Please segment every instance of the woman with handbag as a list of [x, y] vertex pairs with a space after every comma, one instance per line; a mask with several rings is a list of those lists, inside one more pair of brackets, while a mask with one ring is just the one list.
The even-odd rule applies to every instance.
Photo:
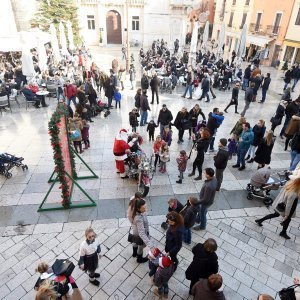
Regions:
[[269, 165], [271, 161], [271, 155], [274, 144], [273, 131], [269, 130], [269, 132], [268, 130], [264, 139], [259, 143], [257, 149], [255, 153], [254, 161], [257, 163], [258, 163], [258, 169], [261, 168], [263, 168], [266, 164]]
[[285, 114], [285, 110], [287, 106], [288, 102], [283, 100], [282, 100], [278, 106], [276, 110], [276, 111], [275, 115], [271, 118], [270, 123], [271, 121], [271, 129], [273, 132], [274, 133], [276, 127], [282, 123], [282, 120]]
[[266, 215], [266, 216], [260, 219], [256, 219], [255, 221], [259, 226], [263, 226], [262, 223], [263, 221], [281, 216], [285, 219], [279, 224], [281, 224], [283, 228], [279, 235], [287, 239], [291, 239], [287, 234], [287, 229], [291, 220], [291, 218], [295, 217], [296, 213], [296, 208], [298, 203], [298, 199], [300, 195], [300, 178], [297, 178], [289, 181], [284, 187], [278, 195], [272, 205], [275, 211], [273, 214]]
[[143, 249], [146, 245], [150, 248], [153, 253], [154, 251], [154, 243], [151, 241], [149, 233], [149, 225], [147, 217], [147, 208], [146, 201], [143, 199], [136, 199], [135, 204], [132, 215], [133, 223], [132, 221], [133, 234], [132, 234], [134, 238], [133, 242], [138, 245], [137, 250], [137, 263], [144, 263], [148, 261], [148, 257], [143, 257]]

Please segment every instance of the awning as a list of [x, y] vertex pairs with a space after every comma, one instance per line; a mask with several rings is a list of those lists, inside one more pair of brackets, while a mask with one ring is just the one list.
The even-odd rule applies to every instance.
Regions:
[[267, 44], [268, 44], [276, 38], [269, 38], [262, 36], [256, 36], [248, 35], [247, 38], [247, 43], [253, 44], [258, 46], [263, 47]]

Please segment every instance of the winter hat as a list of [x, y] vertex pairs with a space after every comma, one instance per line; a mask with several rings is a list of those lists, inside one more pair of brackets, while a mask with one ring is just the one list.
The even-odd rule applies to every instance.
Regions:
[[167, 268], [168, 267], [172, 264], [172, 260], [169, 258], [165, 256], [164, 256], [160, 258], [159, 259], [159, 266], [163, 268]]
[[123, 130], [122, 128], [119, 132], [120, 134], [125, 133], [127, 133], [127, 130], [123, 128]]
[[149, 258], [154, 259], [159, 255], [160, 251], [158, 248], [154, 248], [154, 252], [153, 253], [150, 249], [148, 253]]
[[224, 147], [227, 145], [227, 139], [223, 138], [222, 139], [221, 137], [220, 142]]

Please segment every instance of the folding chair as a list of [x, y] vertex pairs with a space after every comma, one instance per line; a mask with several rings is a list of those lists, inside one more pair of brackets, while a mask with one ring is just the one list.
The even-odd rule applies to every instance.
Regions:
[[10, 102], [8, 96], [1, 96], [0, 99], [0, 105], [1, 115], [4, 113], [2, 112], [3, 110], [6, 111], [5, 108], [9, 108], [11, 113], [12, 113], [11, 107], [10, 106]]

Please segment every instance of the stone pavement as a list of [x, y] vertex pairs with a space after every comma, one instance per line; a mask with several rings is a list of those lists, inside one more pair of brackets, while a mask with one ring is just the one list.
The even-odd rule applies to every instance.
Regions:
[[[8, 180], [0, 175], [0, 299], [33, 299], [33, 285], [37, 277], [33, 270], [40, 260], [53, 261], [56, 256], [78, 258], [78, 247], [84, 231], [91, 221], [96, 228], [103, 246], [104, 255], [99, 267], [103, 269], [100, 290], [88, 284], [86, 276], [76, 269], [75, 276], [86, 299], [126, 299], [151, 299], [150, 285], [146, 273], [146, 265], [138, 266], [130, 256], [131, 246], [126, 242], [128, 227], [125, 217], [128, 200], [137, 189], [135, 181], [130, 180], [122, 181], [116, 173], [112, 149], [114, 135], [122, 128], [129, 128], [128, 115], [134, 104], [134, 91], [129, 90], [129, 82], [126, 82], [122, 103], [122, 109], [113, 110], [108, 118], [96, 117], [90, 128], [91, 149], [84, 152], [82, 156], [100, 178], [92, 180], [83, 180], [79, 182], [97, 203], [97, 207], [51, 212], [37, 213], [37, 208], [49, 188], [48, 180], [54, 168], [48, 133], [47, 123], [56, 105], [56, 99], [46, 99], [50, 106], [46, 108], [25, 110], [24, 100], [20, 96], [21, 108], [12, 105], [13, 114], [5, 113], [0, 117], [0, 151], [24, 157], [24, 161], [29, 167], [28, 171], [14, 169], [12, 178]], [[234, 157], [225, 172], [222, 188], [209, 212], [210, 219], [207, 231], [193, 234], [193, 242], [200, 242], [209, 237], [216, 237], [220, 247], [218, 251], [221, 273], [224, 278], [224, 289], [229, 299], [256, 299], [257, 293], [263, 291], [274, 295], [275, 291], [292, 284], [292, 276], [299, 274], [299, 218], [293, 219], [290, 231], [291, 241], [285, 241], [278, 236], [279, 228], [279, 220], [273, 220], [262, 228], [257, 227], [254, 223], [255, 218], [268, 212], [260, 200], [246, 200], [245, 187], [257, 165], [248, 163], [245, 171], [239, 172], [230, 166], [236, 162]], [[175, 184], [178, 172], [175, 159], [181, 149], [190, 150], [192, 145], [185, 132], [183, 144], [177, 145], [177, 130], [174, 129], [171, 151], [171, 160], [167, 167], [167, 174], [155, 174], [147, 199], [151, 224], [151, 235], [159, 242], [163, 244], [164, 237], [159, 225], [166, 211], [166, 200], [173, 195], [185, 203], [188, 195], [198, 194], [201, 188], [202, 182], [196, 182], [186, 176], [182, 185]], [[162, 103], [166, 103], [175, 118], [181, 107], [186, 106], [189, 110], [196, 103], [200, 103], [201, 107], [206, 115], [215, 107], [225, 108], [230, 98], [230, 92], [216, 92], [217, 98], [208, 103], [180, 98], [182, 87], [178, 87], [172, 95], [160, 94], [160, 105], [154, 104], [149, 115], [156, 120]], [[266, 120], [267, 128], [279, 102], [282, 83], [282, 73], [272, 70], [273, 81], [265, 104], [253, 103], [245, 116], [252, 126], [261, 118]], [[182, 247], [180, 267], [170, 282], [173, 299], [188, 299], [188, 282], [184, 280], [184, 271], [192, 258], [189, 247]], [[291, 154], [283, 151], [283, 140], [277, 139], [273, 150], [271, 166], [274, 171], [288, 168]], [[230, 136], [229, 132], [239, 117], [231, 108], [218, 132], [216, 139]], [[109, 62], [116, 52], [101, 48], [101, 52], [94, 54], [95, 60]], [[152, 152], [152, 143], [148, 142], [146, 128], [141, 126], [140, 132], [144, 139], [143, 149], [149, 156]], [[80, 175], [87, 175], [87, 168], [77, 160], [77, 170]], [[213, 165], [213, 154], [205, 156], [204, 167]], [[59, 192], [56, 186], [50, 197], [50, 202], [58, 201]], [[75, 189], [75, 200], [84, 201], [84, 197]], [[239, 111], [243, 108], [243, 92], [240, 92]], [[188, 172], [195, 154], [188, 164]], [[15, 226], [19, 224], [27, 225], [21, 228]], [[265, 73], [271, 68], [263, 68]], [[275, 134], [279, 133], [280, 128], [277, 128]], [[277, 196], [275, 191], [271, 197]], [[22, 233], [18, 229], [26, 229]]]
[[[34, 270], [38, 263], [42, 261], [53, 263], [56, 258], [70, 258], [76, 264], [78, 257], [78, 250], [85, 228], [91, 225], [95, 230], [101, 243], [102, 255], [99, 265], [101, 286], [97, 288], [88, 282], [88, 276], [76, 267], [73, 274], [85, 300], [92, 299], [98, 300], [113, 299], [159, 299], [153, 294], [147, 270], [147, 264], [137, 264], [135, 259], [131, 257], [132, 247], [127, 241], [129, 225], [127, 219], [123, 218], [77, 222], [29, 225], [24, 227], [12, 226], [1, 227], [0, 248], [0, 299], [11, 300], [21, 299], [32, 300], [34, 296], [33, 287], [38, 277]], [[264, 223], [264, 227], [258, 227], [253, 220], [259, 215], [263, 215], [269, 212], [267, 208], [254, 208], [210, 211], [207, 231], [192, 231], [192, 245], [208, 238], [215, 238], [218, 244], [218, 251], [220, 272], [224, 280], [223, 290], [228, 300], [256, 299], [259, 293], [267, 293], [273, 296], [282, 288], [291, 285], [293, 276], [300, 276], [299, 253], [300, 249], [299, 228], [300, 218], [292, 219], [290, 231], [291, 240], [287, 241], [278, 236], [281, 227], [278, 220]], [[185, 271], [192, 259], [191, 246], [184, 245], [179, 253], [179, 267], [169, 282], [170, 290], [169, 299], [193, 299], [188, 293], [190, 283], [185, 278]], [[165, 238], [164, 232], [160, 227], [161, 222], [165, 220], [164, 215], [149, 217], [150, 225], [150, 234], [159, 248], [163, 249]]]

